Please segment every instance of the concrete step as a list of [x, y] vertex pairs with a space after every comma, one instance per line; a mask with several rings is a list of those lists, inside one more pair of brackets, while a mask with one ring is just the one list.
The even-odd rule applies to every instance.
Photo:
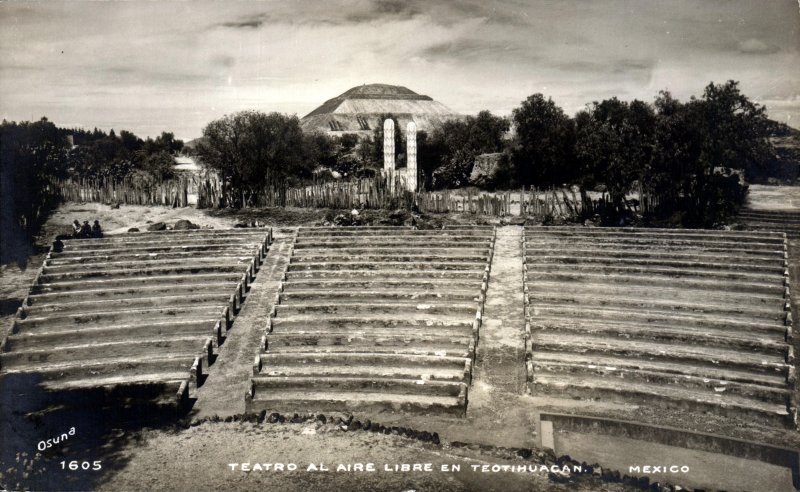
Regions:
[[254, 258], [253, 254], [248, 256], [194, 257], [190, 260], [184, 259], [142, 259], [131, 261], [115, 261], [84, 264], [51, 265], [45, 264], [43, 274], [49, 275], [90, 272], [98, 272], [125, 270], [133, 270], [157, 268], [166, 268], [192, 266], [198, 267], [213, 266], [220, 266], [226, 268], [239, 265], [242, 271], [246, 270]]
[[0, 366], [4, 371], [9, 370], [32, 372], [38, 371], [41, 366], [53, 363], [62, 363], [68, 361], [96, 361], [103, 359], [125, 357], [133, 358], [138, 357], [143, 358], [165, 356], [174, 356], [178, 354], [197, 357], [204, 356], [203, 348], [206, 340], [198, 336], [174, 335], [168, 335], [156, 339], [138, 340], [129, 340], [117, 342], [108, 342], [85, 340], [80, 343], [42, 349], [31, 349], [0, 353]]
[[192, 243], [180, 245], [173, 245], [169, 243], [163, 243], [155, 242], [142, 245], [133, 245], [121, 244], [106, 248], [92, 249], [85, 248], [81, 249], [77, 248], [64, 249], [60, 252], [50, 251], [50, 257], [54, 259], [65, 259], [89, 257], [100, 255], [112, 256], [121, 255], [145, 255], [154, 254], [158, 255], [188, 253], [212, 255], [220, 251], [230, 251], [234, 252], [241, 251], [248, 252], [263, 248], [264, 244], [257, 242], [248, 242], [244, 241], [236, 243], [218, 242], [210, 244], [203, 243], [197, 244]]
[[349, 345], [320, 345], [316, 346], [302, 345], [283, 345], [271, 346], [268, 353], [273, 354], [298, 353], [306, 353], [310, 352], [336, 354], [345, 356], [349, 354], [359, 353], [409, 355], [425, 356], [456, 357], [465, 359], [473, 357], [474, 348], [472, 345], [456, 344], [448, 342], [439, 343], [434, 341], [428, 344], [384, 345], [361, 345], [357, 344]]
[[147, 251], [154, 247], [161, 249], [168, 247], [174, 248], [185, 247], [193, 247], [201, 245], [208, 246], [245, 246], [253, 248], [265, 245], [265, 240], [253, 238], [248, 239], [228, 238], [186, 238], [169, 240], [158, 238], [117, 242], [102, 242], [96, 239], [70, 240], [64, 241], [64, 251], [73, 252], [81, 252], [84, 256], [90, 252], [98, 252], [116, 250], [135, 252]]
[[289, 285], [280, 295], [280, 304], [311, 301], [318, 302], [325, 301], [332, 304], [356, 302], [382, 303], [399, 302], [407, 302], [448, 301], [462, 303], [479, 301], [480, 289], [462, 290], [448, 290], [444, 288], [440, 291], [420, 291], [412, 288], [400, 289], [343, 290], [337, 291], [311, 290], [299, 290]]
[[693, 289], [737, 293], [751, 293], [755, 295], [770, 296], [783, 296], [785, 291], [784, 281], [773, 279], [764, 279], [760, 281], [735, 279], [731, 280], [707, 278], [671, 278], [667, 276], [658, 277], [654, 276], [637, 274], [636, 272], [607, 274], [598, 272], [594, 274], [590, 271], [575, 271], [567, 267], [544, 271], [530, 269], [527, 273], [525, 278], [528, 285], [534, 285], [539, 282], [557, 282], [567, 284], [601, 284], [631, 287], [649, 286], [662, 288]]
[[765, 373], [751, 372], [724, 367], [701, 365], [695, 365], [685, 362], [667, 362], [645, 359], [626, 358], [591, 354], [580, 354], [572, 352], [535, 352], [533, 358], [534, 364], [540, 363], [552, 365], [556, 364], [582, 366], [588, 369], [593, 369], [597, 368], [608, 371], [612, 371], [618, 368], [628, 371], [645, 371], [699, 379], [713, 379], [757, 385], [777, 389], [787, 389], [786, 376], [779, 373]]
[[640, 249], [647, 248], [657, 250], [664, 248], [682, 248], [700, 250], [709, 250], [713, 248], [719, 248], [730, 252], [747, 251], [767, 253], [783, 250], [783, 242], [740, 242], [733, 238], [729, 240], [722, 239], [716, 240], [706, 240], [657, 238], [614, 236], [556, 236], [528, 235], [526, 232], [525, 239], [526, 244], [531, 243], [543, 242], [549, 244], [558, 243], [569, 245], [595, 248], [608, 247], [620, 248], [633, 247]]
[[422, 314], [460, 316], [468, 318], [474, 317], [477, 309], [477, 303], [454, 303], [425, 301], [427, 302], [389, 303], [375, 303], [361, 302], [332, 304], [307, 302], [303, 303], [282, 304], [277, 306], [277, 317], [285, 317], [294, 315], [313, 314], [348, 316], [359, 314], [388, 314], [400, 316], [408, 314]]
[[119, 269], [96, 271], [80, 271], [61, 273], [55, 273], [43, 272], [38, 279], [42, 283], [51, 283], [84, 279], [90, 280], [148, 277], [183, 275], [234, 273], [244, 274], [248, 268], [246, 264], [217, 262], [211, 262], [202, 264], [184, 265], [177, 265], [158, 267]]
[[292, 255], [291, 264], [318, 263], [338, 263], [355, 258], [360, 262], [373, 262], [381, 264], [388, 263], [437, 263], [442, 262], [453, 263], [460, 262], [472, 264], [479, 263], [487, 264], [489, 258], [488, 254], [445, 254], [412, 254], [396, 252], [392, 253], [370, 254], [365, 254], [352, 255], [348, 253], [341, 253], [337, 250], [330, 251], [323, 253], [309, 254], [304, 250], [299, 250], [298, 254]]
[[310, 248], [314, 249], [327, 248], [355, 248], [378, 247], [394, 247], [399, 251], [408, 246], [417, 246], [426, 245], [432, 248], [449, 248], [456, 249], [460, 248], [469, 249], [491, 247], [492, 239], [466, 238], [445, 238], [441, 237], [431, 238], [424, 237], [372, 238], [361, 238], [355, 237], [338, 239], [298, 238], [294, 244], [295, 250]]
[[404, 333], [397, 333], [389, 335], [378, 335], [374, 334], [354, 335], [350, 333], [337, 333], [297, 334], [273, 333], [267, 336], [267, 351], [272, 352], [285, 352], [295, 350], [310, 350], [339, 352], [345, 350], [352, 350], [395, 353], [442, 353], [456, 355], [473, 353], [474, 347], [474, 341], [471, 334], [454, 337], [446, 337], [434, 334], [410, 336]]
[[360, 279], [335, 279], [306, 279], [288, 280], [284, 282], [284, 292], [311, 290], [318, 290], [325, 291], [332, 289], [348, 291], [352, 290], [377, 290], [381, 289], [396, 290], [432, 291], [437, 292], [446, 290], [461, 291], [470, 291], [479, 290], [481, 286], [481, 280], [435, 279], [374, 279], [370, 278]]
[[585, 262], [572, 264], [561, 262], [550, 262], [541, 261], [537, 262], [528, 262], [526, 266], [528, 272], [534, 272], [538, 273], [545, 272], [559, 273], [567, 270], [576, 272], [603, 273], [608, 275], [617, 274], [629, 275], [634, 274], [675, 278], [690, 278], [726, 280], [736, 280], [766, 283], [783, 283], [783, 274], [776, 271], [765, 272], [730, 270], [718, 270], [703, 268], [655, 266], [629, 266], [622, 262], [615, 264], [591, 263]]
[[766, 387], [757, 384], [734, 382], [726, 379], [704, 378], [638, 369], [629, 369], [624, 367], [602, 366], [594, 366], [590, 367], [568, 362], [551, 363], [534, 360], [534, 377], [556, 377], [563, 375], [577, 378], [581, 377], [592, 378], [608, 378], [616, 380], [641, 384], [659, 385], [677, 389], [685, 388], [694, 391], [705, 391], [712, 395], [733, 395], [771, 404], [788, 406], [790, 394], [789, 390], [785, 388]]
[[225, 247], [214, 251], [192, 252], [142, 253], [136, 253], [98, 254], [82, 256], [64, 257], [52, 256], [44, 261], [48, 267], [79, 266], [91, 267], [99, 264], [120, 263], [132, 263], [144, 261], [162, 261], [187, 262], [195, 261], [199, 259], [230, 259], [237, 258], [250, 260], [260, 253], [260, 249], [248, 248], [233, 248]]
[[137, 321], [163, 322], [169, 320], [196, 319], [200, 318], [205, 319], [212, 317], [223, 318], [223, 306], [191, 305], [186, 306], [178, 305], [169, 307], [139, 308], [126, 310], [118, 309], [107, 311], [101, 311], [84, 314], [78, 313], [37, 317], [29, 317], [22, 319], [15, 319], [15, 325], [20, 330], [38, 329], [42, 328], [53, 329], [57, 327], [100, 327], [118, 324], [130, 324]]
[[400, 332], [412, 329], [444, 330], [445, 328], [473, 330], [474, 314], [468, 318], [455, 318], [451, 316], [431, 315], [427, 313], [421, 313], [413, 316], [408, 315], [401, 317], [388, 317], [374, 314], [353, 316], [315, 314], [303, 316], [277, 317], [270, 320], [273, 331], [283, 330], [292, 331], [305, 329], [314, 330], [340, 329], [345, 330], [361, 330], [379, 328], [394, 329]]
[[622, 379], [603, 377], [589, 378], [581, 376], [575, 377], [561, 375], [544, 375], [535, 377], [532, 391], [536, 394], [545, 393], [567, 398], [596, 399], [629, 402], [646, 401], [646, 405], [667, 405], [673, 408], [694, 412], [709, 411], [717, 415], [729, 416], [774, 426], [787, 426], [790, 422], [789, 412], [785, 405], [764, 402], [734, 395], [710, 394], [706, 391], [671, 387], [646, 383], [638, 383]]
[[361, 261], [350, 261], [304, 262], [300, 263], [292, 262], [287, 266], [287, 272], [310, 270], [333, 270], [356, 271], [362, 270], [375, 271], [415, 270], [420, 268], [428, 270], [480, 271], [487, 265], [487, 261], [459, 261], [443, 262], [436, 259], [431, 259], [423, 261]]
[[534, 260], [541, 257], [601, 258], [609, 260], [613, 259], [638, 262], [647, 261], [658, 262], [667, 261], [671, 262], [696, 263], [712, 265], [722, 265], [726, 264], [755, 266], [769, 268], [777, 265], [783, 266], [784, 257], [783, 252], [775, 252], [771, 254], [747, 255], [741, 254], [698, 253], [685, 251], [621, 250], [606, 248], [578, 248], [567, 245], [556, 246], [552, 249], [541, 248], [536, 245], [526, 245], [525, 259]]
[[347, 393], [368, 393], [408, 395], [424, 395], [457, 397], [465, 391], [464, 383], [448, 381], [401, 378], [394, 379], [388, 378], [335, 377], [315, 376], [310, 377], [280, 376], [259, 376], [251, 379], [256, 393], [262, 392], [279, 393], [285, 391], [297, 392], [324, 393], [338, 392]]
[[[129, 299], [135, 299], [173, 295], [177, 292], [189, 296], [198, 296], [235, 293], [238, 282], [215, 282], [213, 283], [201, 283], [177, 285], [172, 284], [151, 286], [143, 285], [138, 285], [131, 287], [104, 288], [94, 289], [55, 291], [39, 294], [28, 295], [28, 301], [33, 307], [42, 304], [80, 302], [89, 299], [97, 301]], [[75, 289], [80, 289], [81, 285], [76, 285]]]
[[732, 231], [697, 229], [676, 229], [636, 228], [578, 227], [526, 226], [524, 231], [526, 235], [533, 235], [567, 237], [571, 236], [594, 237], [645, 237], [655, 239], [675, 239], [707, 241], [712, 240], [721, 240], [741, 242], [771, 243], [782, 243], [783, 238], [778, 234], [756, 233], [741, 231]]
[[[103, 312], [118, 309], [129, 310], [135, 308], [168, 308], [174, 306], [208, 305], [216, 306], [221, 310], [223, 306], [228, 305], [232, 291], [226, 291], [221, 293], [211, 294], [185, 294], [164, 296], [135, 298], [131, 299], [93, 299], [84, 297], [82, 301], [59, 303], [36, 304], [32, 306], [23, 306], [23, 311], [26, 316], [34, 317], [55, 316], [69, 313], [84, 314], [95, 312]], [[177, 288], [172, 294], [181, 293]]]
[[538, 293], [566, 294], [573, 293], [580, 296], [602, 296], [609, 297], [657, 299], [662, 301], [697, 302], [707, 305], [719, 305], [724, 306], [732, 304], [739, 306], [750, 306], [770, 312], [774, 310], [783, 310], [786, 301], [783, 295], [759, 295], [748, 292], [733, 292], [712, 290], [714, 286], [710, 285], [701, 286], [679, 285], [674, 286], [632, 285], [604, 283], [600, 277], [596, 283], [535, 281], [527, 283], [526, 287], [533, 294]]
[[315, 336], [322, 337], [328, 336], [355, 337], [386, 337], [399, 336], [414, 340], [422, 340], [428, 337], [451, 338], [467, 338], [471, 340], [473, 336], [473, 327], [468, 324], [449, 326], [419, 326], [407, 325], [388, 327], [371, 325], [343, 327], [335, 326], [317, 326], [299, 327], [292, 325], [284, 325], [271, 323], [269, 336], [311, 337]]
[[200, 339], [216, 335], [215, 326], [219, 319], [207, 318], [198, 320], [175, 320], [167, 322], [113, 325], [101, 327], [86, 328], [79, 326], [75, 328], [63, 328], [50, 330], [46, 327], [37, 330], [25, 331], [11, 335], [7, 338], [6, 349], [12, 351], [38, 348], [42, 349], [91, 341], [110, 342], [120, 342], [128, 340], [142, 340], [155, 339], [175, 334], [196, 336]]
[[365, 393], [336, 391], [330, 392], [288, 391], [279, 391], [259, 390], [255, 385], [248, 395], [246, 401], [246, 411], [253, 414], [262, 411], [293, 412], [306, 412], [310, 411], [323, 412], [351, 412], [355, 411], [368, 412], [397, 412], [429, 414], [449, 414], [463, 418], [466, 407], [465, 398], [447, 396], [380, 393]]
[[174, 230], [129, 232], [110, 234], [106, 234], [100, 241], [126, 241], [139, 238], [190, 237], [234, 237], [238, 238], [247, 237], [261, 237], [271, 234], [271, 228], [241, 228], [207, 229]]
[[757, 322], [741, 320], [736, 317], [713, 316], [709, 315], [705, 316], [677, 313], [644, 312], [640, 309], [610, 308], [601, 308], [589, 306], [547, 303], [539, 302], [528, 307], [528, 316], [533, 322], [539, 317], [553, 318], [558, 317], [567, 320], [623, 321], [671, 326], [685, 326], [694, 329], [710, 328], [715, 329], [728, 330], [732, 332], [754, 332], [770, 334], [779, 337], [785, 335], [785, 327], [783, 323], [762, 321]]
[[605, 241], [600, 242], [591, 238], [576, 238], [565, 241], [561, 238], [550, 239], [540, 238], [525, 238], [526, 252], [536, 253], [538, 251], [570, 251], [594, 253], [599, 252], [611, 254], [673, 254], [680, 255], [706, 255], [721, 259], [730, 257], [734, 259], [743, 258], [758, 258], [771, 259], [782, 256], [784, 252], [782, 245], [770, 245], [768, 249], [754, 248], [749, 248], [747, 244], [732, 243], [730, 247], [716, 244], [706, 245], [700, 243], [684, 242], [661, 242], [657, 244], [651, 244], [641, 241], [629, 241], [625, 242]]
[[643, 310], [649, 313], [670, 314], [677, 313], [681, 314], [708, 315], [734, 317], [742, 321], [767, 322], [773, 321], [781, 325], [787, 316], [782, 307], [765, 308], [760, 306], [749, 306], [745, 304], [738, 305], [734, 303], [715, 304], [703, 302], [701, 298], [699, 303], [683, 300], [664, 299], [656, 297], [622, 296], [601, 293], [591, 294], [578, 294], [559, 292], [549, 292], [536, 289], [528, 293], [530, 303], [560, 304]]
[[712, 347], [706, 347], [697, 345], [629, 340], [622, 340], [600, 336], [589, 336], [580, 334], [554, 333], [537, 331], [532, 333], [532, 344], [535, 352], [574, 352], [578, 354], [635, 358], [677, 363], [686, 362], [701, 365], [723, 367], [754, 372], [771, 373], [787, 375], [789, 367], [782, 356], [769, 354], [755, 353]]
[[777, 260], [769, 264], [747, 263], [736, 263], [658, 259], [642, 258], [644, 259], [610, 257], [597, 254], [593, 256], [581, 256], [559, 251], [528, 255], [525, 262], [529, 265], [546, 264], [585, 265], [612, 268], [617, 266], [643, 268], [674, 269], [689, 271], [695, 271], [712, 272], [717, 271], [721, 273], [738, 272], [749, 272], [759, 274], [771, 274], [782, 275], [784, 271], [783, 259]]
[[679, 324], [675, 326], [665, 326], [642, 323], [610, 322], [567, 320], [560, 318], [538, 318], [530, 321], [531, 330], [553, 333], [568, 333], [607, 337], [622, 340], [642, 340], [666, 343], [695, 343], [704, 346], [756, 352], [777, 355], [785, 355], [787, 347], [783, 337], [771, 334], [744, 332], [732, 332], [728, 330], [687, 328]]
[[442, 369], [462, 371], [467, 370], [470, 364], [466, 357], [458, 356], [404, 353], [352, 351], [348, 352], [307, 351], [275, 352], [261, 353], [259, 357], [260, 365], [259, 372], [264, 368], [275, 366], [288, 367], [322, 367], [335, 366], [340, 368], [369, 366], [380, 367], [423, 367], [432, 371]]
[[[491, 248], [487, 246], [468, 248], [459, 248], [455, 249], [446, 247], [432, 248], [422, 242], [418, 244], [411, 244], [399, 251], [395, 246], [384, 247], [364, 247], [336, 248], [335, 253], [342, 255], [354, 256], [367, 255], [421, 254], [446, 256], [467, 255], [486, 256], [491, 252]], [[327, 255], [332, 253], [331, 249], [327, 248], [304, 248], [294, 250], [293, 257], [312, 257], [318, 255]]]
[[157, 288], [178, 288], [199, 284], [205, 284], [232, 283], [236, 285], [244, 280], [245, 272], [228, 272], [185, 275], [181, 274], [175, 275], [158, 275], [143, 277], [125, 277], [108, 279], [59, 281], [55, 282], [44, 282], [32, 285], [30, 292], [34, 295], [56, 293], [64, 293], [88, 291], [120, 289], [144, 289], [148, 287]]
[[417, 280], [421, 281], [443, 279], [451, 279], [457, 281], [481, 281], [486, 273], [485, 269], [481, 268], [470, 270], [435, 270], [417, 267], [412, 269], [374, 270], [336, 270], [330, 269], [308, 270], [290, 270], [285, 273], [286, 279], [291, 281], [313, 279], [329, 279], [353, 281], [373, 280], [378, 281], [404, 279], [402, 280]]
[[44, 390], [54, 392], [71, 391], [93, 391], [104, 390], [107, 394], [111, 393], [121, 407], [140, 404], [167, 406], [180, 406], [185, 399], [184, 395], [190, 382], [184, 372], [154, 372], [154, 373], [126, 376], [89, 377], [84, 379], [79, 379], [44, 381], [40, 385]]
[[[118, 377], [134, 377], [144, 375], [167, 374], [157, 379], [186, 379], [190, 377], [190, 371], [197, 357], [186, 353], [143, 358], [138, 357], [101, 358], [94, 360], [80, 360], [43, 364], [35, 370], [42, 382], [50, 382], [83, 381], [97, 378]], [[20, 373], [19, 368], [13, 368], [3, 369], [8, 373]]]
[[263, 365], [260, 370], [255, 376], [315, 377], [370, 378], [409, 379], [459, 382], [469, 382], [469, 375], [465, 373], [464, 368], [433, 368], [426, 366], [377, 366], [373, 365], [355, 366], [346, 366], [315, 364], [304, 366], [293, 366]]
[[357, 228], [351, 229], [332, 228], [324, 230], [315, 230], [302, 228], [298, 233], [298, 238], [312, 238], [367, 237], [460, 237], [467, 238], [471, 237], [492, 238], [494, 230], [454, 229], [440, 229], [436, 230], [428, 229], [411, 229], [407, 228], [385, 229], [378, 230]]

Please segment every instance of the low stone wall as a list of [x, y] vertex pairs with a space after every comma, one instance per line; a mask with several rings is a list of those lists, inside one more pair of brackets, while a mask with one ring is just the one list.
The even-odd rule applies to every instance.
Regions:
[[589, 416], [543, 413], [539, 415], [537, 428], [551, 430], [551, 432], [541, 431], [538, 435], [538, 447], [553, 449], [553, 433], [559, 429], [588, 434], [610, 435], [695, 450], [722, 454], [740, 458], [759, 461], [792, 469], [793, 485], [800, 490], [800, 451], [792, 449], [774, 446], [767, 444], [731, 438], [710, 434], [693, 432], [670, 427], [649, 425], [626, 421]]

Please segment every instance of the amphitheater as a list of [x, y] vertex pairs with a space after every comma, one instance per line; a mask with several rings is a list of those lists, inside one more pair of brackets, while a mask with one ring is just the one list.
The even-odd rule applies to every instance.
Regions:
[[[438, 229], [387, 226], [282, 228], [274, 237], [272, 228], [129, 233], [55, 243], [18, 312], [0, 353], [0, 377], [29, 375], [31, 383], [57, 400], [63, 392], [96, 391], [127, 405], [145, 402], [196, 412], [222, 393], [227, 399], [213, 411], [298, 414], [330, 412], [436, 430], [445, 439], [470, 433], [488, 443], [523, 442], [544, 430], [522, 420], [515, 423], [497, 420], [498, 412], [564, 413], [620, 416], [610, 403], [649, 410], [670, 425], [670, 415], [694, 415], [702, 432], [704, 422], [724, 422], [733, 437], [743, 428], [752, 436], [794, 431], [797, 422], [788, 240], [783, 232], [566, 227], [453, 225]], [[246, 355], [245, 371], [216, 369], [232, 355], [225, 350], [237, 336], [236, 352]]]

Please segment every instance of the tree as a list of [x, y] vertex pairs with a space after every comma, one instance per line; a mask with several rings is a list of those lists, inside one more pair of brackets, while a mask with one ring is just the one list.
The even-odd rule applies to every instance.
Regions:
[[575, 139], [575, 131], [573, 122], [550, 98], [545, 99], [543, 95], [538, 93], [528, 97], [519, 108], [513, 109], [512, 116], [516, 131], [516, 136], [512, 145], [511, 156], [519, 184], [543, 186], [559, 185], [576, 180], [577, 171], [572, 153]]
[[212, 121], [203, 130], [203, 138], [198, 147], [198, 154], [206, 165], [218, 172], [223, 182], [223, 192], [227, 203], [232, 206], [245, 206], [254, 195], [268, 186], [274, 189], [284, 189], [289, 182], [311, 177], [314, 165], [304, 152], [305, 139], [296, 116], [288, 116], [278, 113], [267, 114], [255, 111], [244, 111]]

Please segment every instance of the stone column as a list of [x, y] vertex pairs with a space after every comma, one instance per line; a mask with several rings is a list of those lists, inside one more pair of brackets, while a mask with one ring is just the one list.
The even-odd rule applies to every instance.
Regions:
[[417, 151], [416, 132], [417, 130], [415, 122], [411, 121], [407, 124], [407, 171], [406, 178], [408, 191], [417, 192]]
[[391, 177], [395, 169], [395, 153], [394, 130], [394, 122], [391, 118], [384, 120], [384, 171], [388, 173]]

